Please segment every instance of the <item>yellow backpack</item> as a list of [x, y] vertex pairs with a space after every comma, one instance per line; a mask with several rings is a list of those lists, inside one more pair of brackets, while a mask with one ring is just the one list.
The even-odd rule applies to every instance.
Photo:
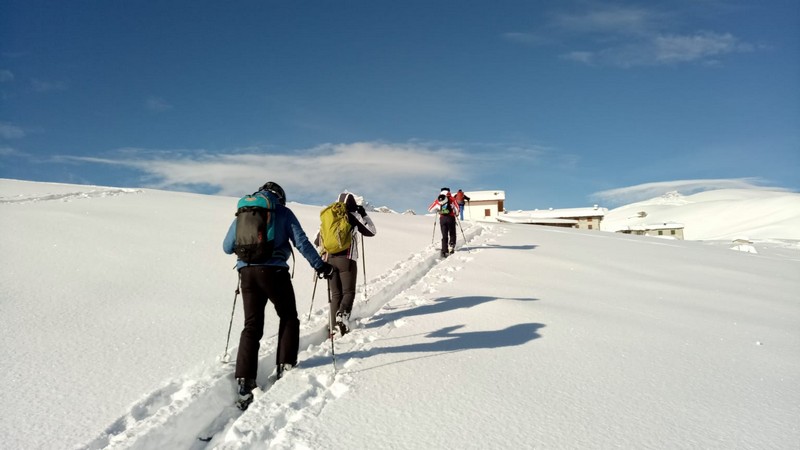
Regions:
[[332, 203], [321, 211], [320, 216], [321, 221], [320, 232], [321, 242], [325, 251], [329, 254], [334, 254], [346, 250], [350, 247], [352, 239], [352, 226], [349, 221], [345, 203], [337, 201]]

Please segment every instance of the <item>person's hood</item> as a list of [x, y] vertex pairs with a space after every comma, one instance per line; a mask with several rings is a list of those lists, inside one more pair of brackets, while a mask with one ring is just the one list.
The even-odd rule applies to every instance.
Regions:
[[357, 202], [354, 195], [348, 192], [344, 192], [339, 195], [338, 201], [345, 203], [347, 211], [351, 212], [355, 212], [357, 209]]

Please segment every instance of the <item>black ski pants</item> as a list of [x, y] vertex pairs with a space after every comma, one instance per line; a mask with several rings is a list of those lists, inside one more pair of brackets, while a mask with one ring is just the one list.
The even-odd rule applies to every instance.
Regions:
[[343, 313], [349, 317], [352, 310], [355, 298], [357, 279], [357, 262], [348, 258], [347, 256], [332, 256], [327, 260], [331, 265], [337, 269], [329, 281], [329, 286], [331, 294], [330, 315], [331, 313], [331, 323], [336, 323], [336, 313]]
[[250, 266], [240, 269], [244, 314], [244, 328], [241, 333], [236, 364], [235, 377], [255, 379], [258, 371], [258, 354], [265, 321], [265, 310], [268, 300], [272, 302], [279, 318], [278, 340], [276, 358], [276, 365], [285, 363], [296, 365], [299, 345], [299, 322], [294, 291], [288, 269], [284, 267], [272, 266]]
[[456, 242], [456, 219], [454, 215], [440, 215], [440, 225], [442, 237], [442, 244], [441, 251], [447, 251], [451, 247], [455, 248]]

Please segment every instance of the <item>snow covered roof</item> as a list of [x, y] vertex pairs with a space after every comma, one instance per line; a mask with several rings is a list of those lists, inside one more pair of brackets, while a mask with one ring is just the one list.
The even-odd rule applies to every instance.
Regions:
[[489, 191], [472, 191], [466, 192], [465, 190], [465, 195], [469, 197], [471, 202], [480, 201], [501, 201], [505, 200], [505, 192], [501, 190], [493, 190]]
[[630, 225], [623, 229], [624, 230], [642, 231], [655, 230], [678, 229], [684, 229], [684, 224], [673, 222], [664, 222], [666, 223], [654, 224], [644, 224]]
[[547, 219], [565, 219], [585, 217], [603, 217], [608, 210], [605, 208], [596, 207], [573, 208], [525, 211], [518, 211], [506, 214], [505, 217], [523, 218], [530, 219], [538, 219], [537, 223], [544, 223], [540, 220]]
[[539, 219], [527, 217], [509, 216], [511, 215], [504, 214], [497, 217], [498, 222], [525, 224], [530, 224], [563, 225], [574, 225], [578, 224], [578, 221], [573, 219], [561, 219], [557, 218], [551, 219]]

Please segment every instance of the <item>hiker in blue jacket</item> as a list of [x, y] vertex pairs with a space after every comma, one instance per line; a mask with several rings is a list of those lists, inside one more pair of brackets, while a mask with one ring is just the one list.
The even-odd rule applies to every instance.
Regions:
[[[271, 258], [259, 263], [247, 263], [238, 258], [236, 265], [240, 278], [244, 312], [244, 328], [241, 333], [236, 362], [235, 376], [239, 386], [239, 407], [245, 409], [252, 400], [252, 391], [255, 387], [258, 364], [259, 342], [263, 335], [266, 305], [268, 301], [272, 302], [280, 319], [276, 360], [278, 378], [297, 364], [299, 341], [299, 323], [295, 296], [287, 262], [291, 254], [290, 241], [322, 278], [330, 279], [336, 269], [321, 259], [314, 246], [310, 243], [295, 214], [286, 205], [285, 191], [276, 183], [267, 181], [256, 194], [269, 197], [275, 206], [273, 217], [275, 221], [274, 248]], [[223, 251], [228, 254], [234, 254], [236, 235], [236, 220], [234, 219], [223, 242]]]

